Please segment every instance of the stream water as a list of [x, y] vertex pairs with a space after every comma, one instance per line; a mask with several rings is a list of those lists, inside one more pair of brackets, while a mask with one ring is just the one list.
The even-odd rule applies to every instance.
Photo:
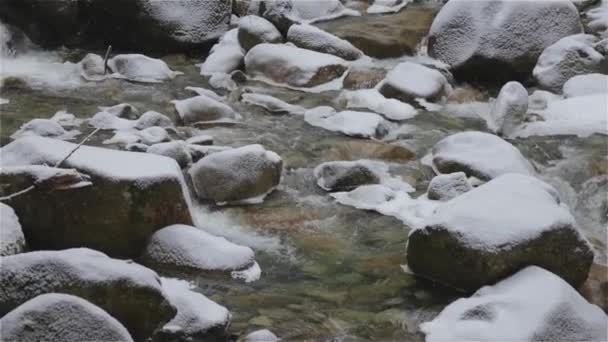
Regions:
[[[400, 266], [406, 264], [405, 245], [410, 228], [394, 218], [337, 204], [328, 194], [317, 187], [312, 176], [313, 167], [324, 161], [366, 158], [382, 159], [391, 165], [391, 173], [400, 176], [417, 190], [413, 197], [425, 192], [433, 172], [419, 161], [442, 138], [456, 132], [468, 130], [485, 130], [485, 122], [473, 115], [474, 105], [461, 105], [458, 116], [454, 111], [422, 112], [415, 118], [395, 125], [384, 142], [355, 139], [310, 126], [298, 115], [272, 115], [264, 110], [238, 101], [244, 90], [267, 94], [309, 108], [320, 105], [331, 105], [338, 109], [343, 108], [337, 100], [339, 92], [308, 93], [249, 81], [228, 95], [231, 106], [243, 116], [238, 125], [197, 131], [184, 128], [181, 132], [213, 135], [216, 145], [240, 146], [256, 142], [281, 155], [285, 164], [281, 186], [260, 205], [218, 207], [205, 203], [196, 204], [195, 211], [203, 229], [253, 248], [262, 270], [262, 279], [251, 283], [193, 274], [170, 274], [195, 281], [200, 291], [229, 309], [234, 317], [229, 331], [236, 335], [260, 328], [268, 328], [281, 337], [288, 339], [334, 340], [342, 341], [373, 340], [423, 341], [423, 336], [417, 330], [418, 323], [431, 319], [448, 303], [462, 295], [414, 277], [404, 272]], [[81, 118], [89, 118], [99, 111], [97, 107], [129, 102], [142, 111], [155, 110], [176, 118], [170, 100], [191, 97], [185, 86], [209, 87], [196, 66], [202, 59], [175, 55], [162, 57], [172, 69], [186, 74], [163, 84], [144, 84], [115, 80], [93, 83], [81, 82], [74, 65], [51, 62], [78, 61], [85, 51], [58, 51], [49, 54], [3, 61], [0, 66], [5, 82], [1, 96], [11, 102], [0, 107], [0, 141], [2, 145], [10, 142], [10, 135], [24, 123], [34, 118], [48, 118], [59, 110], [66, 110]], [[595, 135], [587, 138], [565, 137], [536, 137], [512, 141], [535, 165], [545, 179], [557, 187], [595, 248], [598, 261], [606, 264], [606, 216], [608, 209], [605, 193], [608, 187], [607, 146], [605, 136]], [[101, 142], [112, 136], [112, 132], [100, 132], [87, 144], [118, 148]], [[6, 78], [8, 76], [27, 78], [29, 85]], [[93, 129], [83, 124], [80, 130], [85, 134]], [[403, 147], [415, 153], [415, 157], [409, 159]], [[379, 144], [386, 150], [379, 154]]]

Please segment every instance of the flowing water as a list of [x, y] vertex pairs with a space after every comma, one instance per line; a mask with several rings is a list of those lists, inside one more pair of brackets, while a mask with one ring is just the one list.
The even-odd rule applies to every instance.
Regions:
[[[418, 324], [433, 317], [449, 302], [462, 295], [414, 277], [400, 267], [406, 263], [405, 245], [410, 228], [394, 218], [337, 204], [328, 194], [317, 187], [312, 176], [313, 167], [324, 161], [366, 158], [378, 158], [390, 163], [392, 173], [400, 176], [417, 190], [414, 197], [425, 192], [433, 172], [419, 161], [437, 141], [450, 134], [466, 130], [485, 130], [484, 121], [471, 115], [457, 115], [445, 111], [433, 112], [422, 111], [416, 118], [394, 126], [385, 143], [402, 146], [381, 154], [377, 153], [379, 142], [351, 138], [310, 126], [298, 115], [272, 115], [262, 109], [239, 102], [239, 94], [246, 90], [273, 95], [290, 103], [310, 108], [320, 105], [331, 105], [340, 110], [337, 90], [315, 94], [249, 81], [228, 96], [231, 106], [243, 116], [238, 125], [197, 131], [181, 127], [178, 132], [213, 135], [216, 145], [240, 146], [257, 142], [283, 156], [284, 172], [280, 187], [260, 205], [218, 207], [205, 203], [196, 204], [195, 212], [202, 228], [237, 243], [251, 246], [262, 269], [262, 279], [251, 283], [193, 274], [170, 274], [195, 281], [200, 291], [229, 309], [234, 314], [230, 332], [237, 335], [259, 328], [269, 328], [279, 336], [288, 339], [335, 340], [402, 340], [422, 341], [423, 337], [417, 330]], [[1, 106], [0, 135], [2, 146], [10, 141], [10, 135], [22, 124], [33, 118], [48, 118], [60, 109], [86, 119], [98, 112], [97, 107], [129, 102], [142, 111], [153, 110], [175, 117], [173, 106], [168, 101], [193, 96], [183, 88], [187, 86], [209, 87], [195, 65], [202, 60], [178, 55], [163, 57], [172, 69], [182, 71], [186, 74], [163, 84], [145, 84], [114, 80], [97, 83], [84, 83], [77, 77], [75, 66], [68, 64], [49, 64], [51, 60], [76, 61], [85, 53], [81, 51], [59, 51], [54, 54], [1, 62], [2, 73], [29, 78], [30, 85], [7, 79], [0, 95], [11, 102]], [[605, 196], [608, 182], [606, 137], [595, 135], [588, 138], [564, 137], [541, 137], [512, 141], [535, 165], [545, 179], [557, 187], [596, 249], [598, 262], [606, 263], [606, 216], [608, 209]], [[99, 145], [113, 133], [103, 132], [96, 135], [88, 144]], [[413, 159], [402, 153], [404, 147], [416, 153]], [[472, 106], [462, 106], [460, 112], [474, 111]], [[85, 134], [92, 130], [84, 124], [80, 129]]]

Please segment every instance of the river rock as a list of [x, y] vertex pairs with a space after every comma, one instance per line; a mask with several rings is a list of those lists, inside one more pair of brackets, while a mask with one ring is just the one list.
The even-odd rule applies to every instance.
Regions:
[[243, 342], [277, 342], [281, 340], [273, 333], [269, 330], [267, 329], [263, 329], [261, 330], [257, 330], [250, 333], [246, 336], [244, 338]]
[[446, 78], [440, 71], [418, 64], [410, 62], [404, 62], [399, 64], [389, 72], [386, 77], [379, 86], [379, 90], [385, 97], [397, 99], [404, 102], [412, 102], [414, 99], [419, 98], [435, 101], [448, 94], [451, 88]]
[[[232, 29], [224, 34], [219, 41], [219, 42], [212, 47], [208, 56], [205, 61], [201, 66], [201, 75], [212, 75], [218, 73], [223, 74], [227, 74], [241, 68], [243, 64], [244, 51], [238, 41], [237, 35], [238, 29]], [[199, 94], [202, 95], [209, 95], [207, 94]]]
[[120, 76], [133, 81], [153, 83], [160, 82], [171, 79], [183, 73], [180, 72], [172, 71], [164, 61], [152, 58], [139, 54], [120, 54], [108, 60], [108, 66], [113, 72], [119, 74]]
[[42, 251], [25, 253], [2, 257], [1, 279], [11, 279], [3, 285], [3, 289], [0, 293], [0, 315], [4, 315], [27, 301], [40, 295], [54, 292], [76, 295], [100, 307], [123, 324], [129, 331], [135, 340], [140, 341], [152, 335], [155, 330], [166, 323], [175, 315], [176, 311], [169, 303], [163, 292], [157, 274], [151, 270], [132, 262], [109, 258], [105, 254], [85, 248], [57, 251]]
[[564, 37], [583, 32], [577, 8], [568, 0], [535, 1], [515, 2], [506, 0], [486, 1], [452, 0], [444, 6], [434, 20], [429, 33], [428, 47], [429, 55], [450, 65], [457, 79], [496, 82], [524, 79], [529, 76], [538, 58], [544, 49]]
[[346, 8], [340, 0], [267, 0], [261, 2], [258, 8], [262, 16], [271, 22], [285, 35], [292, 24], [299, 23], [309, 23], [324, 20], [333, 19], [344, 16], [360, 15], [359, 12]]
[[330, 81], [341, 76], [348, 69], [344, 64], [344, 60], [338, 57], [313, 51], [287, 45], [271, 44], [259, 44], [250, 50], [245, 57], [245, 65], [247, 73], [253, 76], [260, 76], [268, 78], [274, 82], [286, 84], [296, 87], [313, 87]]
[[[170, 224], [178, 223], [191, 224], [192, 220], [189, 209], [189, 198], [180, 168], [173, 159], [155, 155], [112, 150], [95, 147], [82, 146], [63, 163], [62, 167], [73, 168], [89, 176], [93, 186], [73, 187], [58, 191], [34, 190], [15, 198], [9, 202], [19, 217], [28, 244], [34, 249], [59, 249], [85, 246], [106, 252], [113, 256], [130, 257], [137, 256], [141, 251], [137, 246], [143, 246], [153, 232]], [[75, 148], [76, 144], [40, 137], [20, 138], [0, 149], [0, 156], [4, 166], [53, 165], [63, 159]], [[11, 185], [1, 190], [4, 195], [29, 187], [34, 181], [31, 177], [8, 176], [2, 183]]]
[[26, 243], [19, 220], [13, 209], [9, 206], [3, 203], [0, 203], [0, 222], [2, 222], [0, 229], [0, 256], [3, 256], [21, 253], [25, 251], [26, 247]]
[[363, 53], [346, 40], [339, 38], [329, 33], [314, 26], [305, 24], [297, 24], [291, 26], [287, 33], [287, 41], [288, 41], [301, 48], [307, 49], [340, 57], [346, 60], [355, 60], [363, 56]]
[[242, 201], [262, 196], [270, 192], [279, 184], [282, 170], [282, 160], [275, 152], [265, 150], [261, 145], [250, 145], [211, 154], [203, 158], [193, 165], [188, 172], [192, 180], [195, 191], [199, 198], [213, 201], [217, 203], [234, 202]]
[[361, 138], [372, 138], [385, 135], [388, 131], [387, 126], [383, 117], [375, 113], [356, 111], [346, 111], [336, 112], [333, 108], [326, 106], [320, 106], [306, 111], [304, 117], [306, 122], [310, 125], [334, 132], [339, 132], [349, 136]]
[[566, 82], [563, 87], [563, 94], [565, 98], [591, 95], [608, 94], [608, 75], [593, 73], [594, 74], [578, 75], [573, 77]]
[[33, 119], [20, 127], [16, 132], [11, 135], [11, 139], [17, 139], [21, 137], [36, 136], [68, 140], [73, 138], [81, 132], [77, 131], [67, 131], [59, 124], [53, 120], [49, 119]]
[[429, 184], [428, 191], [428, 198], [432, 200], [448, 201], [471, 190], [472, 188], [465, 173], [463, 172], [456, 172], [454, 173], [439, 175], [433, 178]]
[[321, 164], [314, 169], [314, 175], [317, 180], [317, 185], [323, 189], [329, 191], [350, 191], [362, 185], [371, 184], [380, 184], [380, 177], [371, 169], [366, 165], [357, 161], [334, 161]]
[[227, 338], [225, 329], [226, 330], [231, 320], [231, 314], [226, 308], [212, 301], [202, 294], [191, 290], [191, 285], [187, 282], [182, 280], [167, 278], [162, 278], [161, 281], [163, 289], [167, 296], [171, 304], [177, 308], [177, 312], [176, 316], [155, 334], [153, 341], [158, 342], [201, 341], [213, 341]]
[[534, 169], [517, 148], [506, 141], [494, 135], [481, 132], [470, 131], [458, 133], [444, 138], [433, 147], [432, 154], [433, 165], [440, 173], [464, 172], [470, 177], [475, 177], [484, 180], [489, 180], [506, 173], [534, 174]]
[[153, 127], [159, 127], [164, 128], [173, 126], [173, 123], [171, 119], [165, 115], [154, 111], [147, 111], [141, 115], [137, 121], [134, 126], [135, 129], [142, 130]]
[[574, 219], [567, 208], [560, 204], [558, 192], [551, 186], [535, 178], [519, 174], [506, 174], [440, 205], [421, 227], [410, 232], [407, 247], [408, 264], [413, 273], [461, 289], [472, 291], [484, 285], [492, 284], [528, 265], [538, 265], [558, 275], [577, 288], [585, 281], [593, 259], [593, 253], [589, 244], [578, 230]]
[[195, 227], [184, 225], [173, 225], [157, 231], [150, 239], [142, 257], [143, 264], [152, 267], [160, 267], [168, 269], [175, 269], [189, 271], [230, 271], [243, 269], [252, 265], [254, 261], [254, 251], [250, 248], [232, 243], [221, 237], [217, 237]]
[[133, 340], [124, 326], [102, 309], [81, 298], [70, 295], [55, 293], [39, 295], [26, 302], [10, 312], [0, 319], [0, 333], [5, 341], [35, 342], [40, 341], [68, 342], [79, 341], [117, 341], [132, 342]]
[[530, 266], [494, 285], [481, 288], [470, 297], [458, 299], [448, 306], [432, 321], [420, 325], [421, 331], [426, 334], [426, 341], [430, 342], [451, 340], [458, 341], [488, 340], [547, 341], [563, 342], [574, 341], [602, 341], [608, 338], [608, 318], [600, 308], [587, 302], [577, 291], [555, 274], [536, 266]]
[[175, 100], [171, 101], [175, 106], [177, 112], [182, 121], [186, 124], [194, 123], [200, 121], [206, 121], [235, 118], [237, 115], [231, 107], [213, 98], [203, 95], [198, 96], [182, 100]]
[[581, 34], [566, 37], [558, 41], [554, 44], [546, 48], [540, 56], [533, 71], [534, 76], [539, 85], [543, 88], [556, 93], [561, 92], [564, 83], [574, 76], [592, 73], [604, 73], [608, 72], [608, 66], [604, 65], [607, 57], [594, 49], [593, 44], [599, 40], [594, 36]]
[[373, 88], [385, 78], [387, 73], [387, 70], [380, 68], [364, 68], [366, 67], [359, 68], [355, 67], [351, 67], [343, 82], [343, 88], [351, 90], [366, 89]]
[[[100, 81], [106, 79], [107, 73], [104, 64], [104, 58], [98, 54], [89, 53], [79, 62], [80, 74], [85, 80], [92, 81]], [[111, 70], [108, 71], [111, 73]]]
[[174, 159], [178, 163], [181, 168], [185, 168], [192, 163], [192, 158], [187, 146], [186, 142], [179, 140], [181, 141], [173, 141], [164, 143], [160, 143], [152, 145], [147, 148], [146, 152], [168, 157]]
[[504, 85], [501, 89], [497, 98], [492, 107], [490, 114], [492, 120], [489, 124], [490, 128], [495, 131], [503, 134], [508, 135], [513, 131], [515, 127], [523, 122], [528, 109], [528, 92], [519, 82], [513, 81]]
[[281, 34], [273, 24], [267, 20], [261, 17], [253, 15], [249, 15], [241, 18], [239, 22], [238, 33], [238, 41], [241, 47], [248, 51], [256, 45], [263, 43], [283, 43], [283, 38]]

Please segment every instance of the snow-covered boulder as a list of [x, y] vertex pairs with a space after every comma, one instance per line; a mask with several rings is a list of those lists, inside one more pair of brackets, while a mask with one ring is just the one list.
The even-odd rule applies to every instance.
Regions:
[[345, 102], [346, 108], [353, 109], [361, 108], [368, 109], [374, 112], [382, 115], [388, 119], [398, 121], [409, 119], [417, 115], [418, 111], [411, 105], [392, 98], [386, 99], [377, 89], [362, 89], [354, 91], [343, 91], [340, 96], [340, 100]]
[[188, 144], [197, 145], [201, 145], [205, 146], [209, 145], [213, 145], [214, 141], [213, 137], [209, 135], [197, 135], [187, 139], [186, 142]]
[[537, 59], [545, 48], [564, 37], [582, 32], [582, 27], [577, 9], [570, 0], [530, 1], [511, 1], [507, 0], [485, 1], [450, 0], [441, 10], [435, 19], [429, 33], [429, 55], [450, 65], [456, 77], [460, 79], [474, 79], [486, 81], [506, 81], [528, 77]]
[[282, 160], [276, 153], [267, 150], [260, 145], [250, 145], [211, 154], [203, 158], [193, 165], [188, 172], [192, 180], [195, 191], [199, 198], [213, 201], [217, 203], [236, 202], [258, 199], [274, 190], [280, 181], [282, 169]]
[[187, 146], [192, 158], [194, 164], [201, 159], [211, 154], [219, 152], [227, 151], [232, 149], [232, 147], [226, 146], [220, 146], [212, 145], [214, 146], [206, 145], [192, 144], [188, 144]]
[[433, 166], [441, 173], [465, 172], [470, 177], [475, 177], [484, 180], [488, 180], [503, 174], [508, 173], [533, 174], [535, 170], [517, 148], [506, 141], [494, 135], [482, 132], [471, 131], [454, 134], [445, 138], [436, 144], [432, 150], [432, 158]]
[[449, 92], [451, 88], [446, 78], [440, 71], [418, 64], [410, 62], [404, 62], [399, 64], [388, 73], [386, 77], [378, 86], [379, 91], [386, 97], [391, 98], [395, 98], [404, 102], [410, 102], [418, 98], [434, 101], [438, 100]]
[[53, 293], [64, 293], [78, 296], [100, 307], [123, 324], [135, 340], [140, 341], [152, 335], [155, 330], [170, 320], [175, 314], [175, 308], [169, 304], [161, 287], [158, 275], [154, 271], [132, 262], [109, 258], [105, 254], [89, 249], [80, 248], [58, 251], [37, 251], [2, 257], [1, 278], [11, 280], [3, 283], [3, 291], [0, 291], [0, 315], [4, 315], [29, 300], [42, 294]]
[[244, 342], [277, 342], [281, 340], [273, 333], [269, 330], [267, 329], [263, 329], [261, 330], [257, 330], [250, 333], [244, 338]]
[[272, 113], [279, 114], [290, 114], [303, 115], [306, 109], [297, 105], [292, 105], [286, 102], [272, 96], [264, 94], [250, 93], [246, 93], [242, 95], [242, 101], [246, 103], [260, 107]]
[[256, 45], [264, 43], [283, 43], [283, 37], [276, 27], [269, 21], [261, 17], [253, 15], [249, 15], [241, 18], [239, 22], [238, 31], [238, 41], [241, 47], [247, 51], [254, 47]]
[[237, 37], [238, 29], [232, 29], [224, 34], [217, 44], [212, 47], [208, 56], [203, 64], [201, 64], [201, 75], [227, 74], [240, 68], [243, 63], [244, 53], [243, 49], [239, 43]]
[[102, 309], [81, 298], [71, 295], [56, 293], [51, 293], [38, 296], [26, 302], [10, 312], [0, 319], [0, 335], [4, 341], [34, 342], [41, 341], [65, 342], [82, 341], [110, 341], [133, 342], [132, 338], [124, 326]]
[[68, 131], [55, 121], [50, 119], [33, 119], [20, 127], [20, 129], [11, 135], [11, 139], [17, 139], [21, 137], [36, 136], [67, 140], [72, 139], [80, 133], [80, 132], [76, 130]]
[[428, 198], [432, 200], [447, 201], [471, 190], [472, 186], [464, 172], [456, 172], [454, 173], [438, 175], [433, 178], [429, 184], [428, 189]]
[[[79, 63], [80, 74], [85, 80], [90, 81], [100, 81], [106, 79], [108, 74], [105, 69], [103, 57], [99, 55], [91, 53], [88, 53]], [[108, 71], [111, 73], [111, 70]]]
[[251, 248], [232, 243], [224, 238], [215, 236], [195, 227], [184, 225], [172, 225], [156, 232], [149, 241], [142, 257], [142, 262], [150, 267], [160, 267], [165, 269], [191, 271], [231, 271], [244, 269], [254, 264], [254, 253]]
[[508, 135], [513, 131], [514, 127], [523, 122], [524, 117], [527, 112], [529, 100], [527, 91], [520, 82], [512, 81], [504, 85], [501, 89], [498, 96], [493, 105], [490, 114], [491, 120], [488, 124], [492, 130]]
[[528, 98], [528, 108], [531, 110], [542, 110], [546, 109], [549, 103], [563, 98], [560, 96], [544, 90], [535, 90]]
[[186, 281], [169, 278], [161, 278], [162, 286], [171, 304], [177, 308], [177, 315], [154, 335], [153, 341], [157, 342], [176, 341], [202, 341], [215, 340], [221, 338], [226, 339], [225, 331], [231, 320], [231, 314], [226, 308], [216, 303], [200, 293], [193, 291], [190, 284]]
[[[153, 232], [170, 224], [180, 223], [191, 224], [188, 193], [179, 167], [174, 160], [156, 155], [119, 151], [81, 145], [61, 166], [67, 168], [73, 168], [89, 176], [93, 185], [85, 187], [71, 187], [61, 191], [31, 191], [13, 199], [10, 204], [18, 215], [28, 244], [34, 249], [56, 249], [85, 246], [106, 252], [113, 256], [137, 256]], [[77, 144], [46, 138], [28, 137], [16, 140], [0, 149], [0, 157], [4, 167], [47, 164], [54, 165], [76, 148]], [[1, 190], [6, 194], [26, 188], [32, 184], [31, 179], [17, 176], [8, 182], [9, 186]]]
[[323, 53], [334, 55], [342, 58], [346, 60], [355, 60], [363, 56], [363, 53], [349, 42], [314, 26], [306, 24], [295, 24], [290, 27], [287, 33], [287, 41], [288, 41], [301, 48], [312, 50]]
[[208, 121], [222, 119], [234, 118], [238, 116], [231, 107], [213, 98], [203, 95], [198, 96], [182, 100], [175, 100], [171, 101], [175, 106], [177, 112], [182, 121], [186, 124], [194, 123], [200, 121]]
[[421, 276], [467, 291], [475, 290], [484, 285], [492, 284], [528, 265], [538, 265], [558, 275], [577, 288], [585, 281], [593, 259], [593, 253], [589, 244], [578, 230], [575, 221], [567, 207], [561, 205], [558, 193], [553, 187], [533, 177], [519, 174], [507, 174], [498, 177], [437, 207], [433, 214], [418, 228], [411, 231], [408, 239], [407, 250], [408, 265], [413, 272]]
[[164, 61], [152, 58], [139, 54], [121, 54], [123, 55], [118, 55], [108, 60], [108, 65], [114, 73], [120, 74], [123, 77], [133, 81], [154, 83], [172, 79], [178, 75], [183, 74], [180, 72], [172, 71]]
[[427, 342], [444, 341], [479, 341], [490, 340], [513, 341], [551, 341], [558, 342], [581, 341], [604, 341], [608, 339], [608, 317], [600, 308], [587, 302], [577, 291], [559, 277], [544, 269], [536, 266], [530, 266], [494, 285], [481, 288], [470, 297], [458, 299], [449, 305], [432, 321], [421, 324], [420, 329], [425, 334]]
[[305, 121], [312, 126], [319, 127], [330, 131], [342, 133], [349, 136], [364, 138], [370, 138], [385, 135], [387, 131], [385, 120], [379, 115], [371, 112], [349, 111], [336, 112], [333, 108], [325, 106], [320, 106], [309, 110], [305, 112]]
[[565, 99], [554, 100], [548, 103], [546, 109], [534, 112], [542, 119], [534, 122], [527, 122], [516, 128], [511, 137], [545, 136], [550, 135], [575, 135], [581, 137], [586, 137], [595, 133], [608, 134], [608, 117], [606, 114], [606, 108], [608, 108], [608, 98], [605, 93], [600, 94], [573, 97]]
[[346, 70], [345, 61], [338, 57], [331, 55], [287, 45], [273, 44], [258, 44], [248, 52], [245, 58], [245, 66], [247, 73], [253, 76], [259, 76], [267, 78], [274, 82], [285, 84], [296, 87], [313, 87], [328, 82], [341, 76]]
[[350, 191], [362, 185], [372, 184], [376, 184], [380, 183], [380, 177], [369, 167], [364, 163], [356, 161], [335, 161], [331, 162], [326, 162], [319, 165], [314, 169], [314, 175], [317, 181], [317, 185], [323, 189], [329, 191]]
[[590, 95], [603, 94], [608, 97], [608, 75], [593, 73], [594, 74], [589, 74], [574, 76], [565, 83], [563, 87], [563, 94], [565, 98]]
[[284, 35], [294, 23], [311, 23], [319, 21], [332, 19], [344, 16], [358, 16], [360, 13], [345, 7], [340, 0], [264, 0], [263, 5], [258, 8], [262, 11], [261, 15], [274, 24]]
[[590, 9], [584, 13], [587, 19], [586, 28], [586, 32], [596, 34], [604, 38], [608, 38], [608, 0], [601, 0], [598, 6]]
[[26, 243], [19, 220], [13, 209], [9, 206], [3, 203], [0, 203], [0, 256], [3, 256], [21, 253], [25, 251], [26, 247]]
[[186, 143], [183, 141], [170, 141], [172, 142], [160, 143], [152, 145], [147, 148], [146, 152], [164, 156], [174, 159], [183, 169], [192, 163], [192, 159]]
[[533, 71], [533, 74], [540, 87], [558, 93], [562, 90], [564, 83], [572, 77], [589, 73], [608, 72], [604, 64], [607, 57], [595, 50], [593, 44], [597, 42], [598, 38], [591, 35], [580, 34], [563, 38], [545, 49], [540, 56]]
[[153, 127], [160, 127], [164, 128], [167, 127], [172, 127], [173, 123], [171, 119], [165, 115], [154, 111], [147, 111], [141, 115], [137, 121], [134, 126], [135, 129], [142, 130]]
[[130, 104], [126, 103], [123, 103], [112, 106], [98, 106], [99, 110], [113, 115], [117, 117], [133, 120], [137, 119], [139, 116], [139, 110], [134, 106]]

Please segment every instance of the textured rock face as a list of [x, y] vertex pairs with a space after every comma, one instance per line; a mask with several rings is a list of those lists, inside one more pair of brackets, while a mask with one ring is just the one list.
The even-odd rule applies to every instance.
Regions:
[[[86, 146], [82, 146], [61, 166], [75, 169], [90, 176], [91, 186], [70, 188], [58, 191], [35, 190], [11, 200], [9, 204], [18, 215], [28, 244], [34, 249], [60, 249], [85, 246], [103, 251], [113, 256], [136, 257], [154, 231], [175, 223], [192, 224], [189, 208], [189, 200], [180, 168], [174, 160], [163, 156], [118, 151]], [[36, 165], [44, 164], [53, 165], [65, 157], [77, 145], [47, 138], [29, 137], [19, 139], [0, 149], [3, 166]], [[35, 180], [26, 174], [3, 174], [1, 182], [11, 185], [3, 190], [4, 195], [29, 187]]]
[[25, 342], [47, 341], [62, 342], [85, 341], [111, 341], [132, 342], [133, 340], [123, 325], [100, 308], [81, 298], [70, 295], [54, 293], [40, 295], [21, 305], [0, 319], [0, 334], [4, 341]]
[[435, 19], [429, 33], [429, 54], [434, 57], [450, 65], [456, 78], [489, 82], [499, 82], [526, 78], [531, 72], [537, 59], [545, 48], [564, 37], [582, 32], [582, 27], [577, 10], [570, 0], [530, 1], [510, 1], [502, 0], [482, 1], [452, 0], [445, 5]]
[[179, 49], [190, 49], [204, 46], [213, 40], [218, 38], [228, 29], [231, 11], [231, 0], [210, 1], [204, 0], [183, 0], [165, 1], [145, 0], [109, 1], [97, 0], [61, 0], [55, 1], [35, 0], [14, 1], [10, 0], [0, 3], [0, 20], [14, 25], [22, 29], [34, 42], [47, 47], [64, 46], [84, 46], [102, 49], [109, 45], [141, 51], [165, 51]]
[[135, 340], [144, 340], [173, 317], [176, 311], [169, 303], [165, 297], [157, 274], [151, 270], [134, 263], [110, 258], [99, 252], [83, 248], [58, 251], [48, 251], [32, 252], [3, 257], [0, 272], [1, 279], [11, 279], [3, 285], [3, 289], [0, 293], [0, 316], [5, 314], [38, 295], [50, 293], [65, 293], [81, 297], [100, 307], [125, 325]]
[[424, 224], [422, 228], [413, 230], [410, 234], [407, 248], [408, 264], [412, 271], [420, 275], [457, 288], [472, 291], [484, 285], [492, 284], [528, 265], [538, 265], [558, 275], [575, 287], [584, 283], [593, 259], [593, 253], [588, 243], [577, 230], [574, 219], [566, 208], [560, 205], [557, 191], [547, 184], [529, 176], [507, 173], [479, 187], [442, 204]]
[[350, 43], [316, 27], [309, 25], [292, 25], [287, 33], [287, 40], [299, 47], [323, 53], [331, 54], [345, 59], [346, 60], [355, 60], [363, 56], [362, 52]]

